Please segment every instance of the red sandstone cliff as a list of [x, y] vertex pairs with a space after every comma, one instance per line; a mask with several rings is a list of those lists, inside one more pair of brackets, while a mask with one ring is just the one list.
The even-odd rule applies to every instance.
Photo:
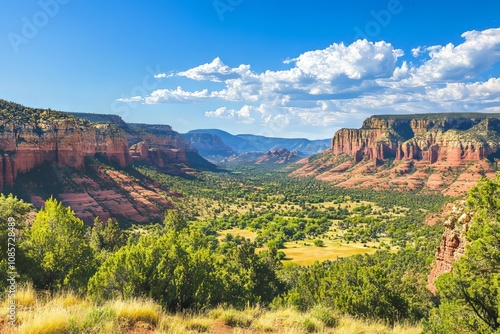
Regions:
[[[127, 139], [124, 132], [110, 124], [96, 124], [59, 113], [46, 110], [31, 113], [31, 115], [15, 115], [3, 109], [0, 120], [0, 149], [3, 153], [0, 162], [0, 190], [12, 186], [18, 174], [30, 171], [45, 161], [56, 162], [61, 167], [70, 167], [81, 170], [85, 168], [84, 157], [99, 154], [111, 163], [124, 167], [131, 161], [128, 150]], [[23, 118], [23, 116], [30, 116], [30, 118]]]
[[463, 203], [458, 206], [454, 206], [450, 214], [444, 223], [445, 228], [445, 232], [443, 233], [441, 242], [436, 252], [436, 260], [433, 266], [433, 268], [428, 278], [428, 283], [427, 287], [431, 292], [436, 292], [435, 281], [439, 275], [451, 271], [453, 262], [459, 259], [465, 252], [465, 243], [466, 245], [465, 233], [470, 227], [472, 213], [464, 211], [464, 206]]
[[420, 190], [439, 191], [446, 195], [457, 196], [464, 194], [482, 176], [490, 176], [494, 174], [496, 161], [500, 156], [500, 114], [471, 113], [459, 114], [448, 114], [397, 115], [375, 116], [366, 119], [360, 129], [342, 129], [336, 132], [332, 140], [331, 149], [322, 154], [301, 162], [300, 166], [290, 175], [300, 177], [307, 176], [330, 182], [343, 187], [354, 187], [371, 188], [379, 190], [389, 189], [407, 191], [416, 191]]
[[[0, 191], [15, 186], [13, 190], [29, 198], [37, 207], [41, 207], [48, 196], [54, 196], [73, 209], [77, 215], [90, 225], [98, 215], [105, 222], [110, 216], [124, 223], [136, 223], [159, 222], [163, 219], [164, 209], [172, 207], [169, 197], [177, 197], [182, 195], [172, 192], [147, 178], [131, 177], [115, 167], [124, 167], [135, 161], [145, 161], [174, 174], [193, 172], [191, 168], [206, 168], [215, 167], [199, 156], [182, 137], [168, 125], [155, 125], [127, 124], [120, 117], [112, 115], [84, 114], [71, 114], [49, 110], [28, 108], [18, 104], [0, 100]], [[85, 157], [98, 157], [90, 161]]]
[[164, 167], [170, 164], [182, 164], [189, 165], [188, 154], [191, 153], [198, 155], [197, 151], [191, 148], [190, 143], [183, 138], [180, 134], [172, 130], [171, 126], [165, 125], [129, 124], [127, 131], [127, 136], [129, 143], [133, 145], [130, 148], [130, 153], [134, 161], [145, 161], [153, 164], [159, 167]]
[[156, 166], [162, 168], [164, 172], [177, 174], [190, 170], [187, 167], [205, 170], [212, 170], [217, 168], [201, 157], [196, 150], [192, 148], [189, 142], [169, 125], [155, 124], [145, 124], [125, 123], [119, 116], [111, 115], [80, 113], [72, 113], [72, 115], [95, 122], [106, 124], [112, 124], [125, 132], [130, 148], [130, 154], [134, 162], [145, 162]]
[[432, 163], [441, 160], [446, 160], [452, 163], [479, 160], [497, 151], [499, 146], [498, 133], [500, 129], [500, 115], [472, 114], [468, 117], [460, 115], [458, 117], [453, 115], [441, 116], [426, 115], [428, 118], [420, 119], [421, 115], [415, 115], [416, 119], [402, 118], [395, 116], [374, 116], [365, 120], [361, 129], [340, 129], [333, 138], [331, 150], [335, 154], [345, 153], [351, 156], [355, 161], [394, 158], [398, 160], [416, 159], [428, 161]]

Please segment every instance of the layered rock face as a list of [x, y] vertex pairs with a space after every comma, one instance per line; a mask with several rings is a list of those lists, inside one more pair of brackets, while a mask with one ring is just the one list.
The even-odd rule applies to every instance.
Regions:
[[[120, 169], [135, 161], [145, 161], [159, 167], [165, 172], [175, 174], [195, 172], [192, 168], [202, 168], [206, 165], [213, 166], [198, 155], [183, 138], [168, 125], [155, 125], [127, 124], [119, 116], [91, 114], [71, 114], [49, 110], [28, 108], [18, 104], [0, 100], [0, 191], [9, 190], [28, 198], [36, 207], [41, 207], [49, 196], [54, 196], [73, 209], [76, 215], [91, 225], [95, 216], [105, 221], [112, 216], [124, 224], [135, 223], [161, 222], [165, 208], [172, 208], [168, 196], [179, 197], [181, 194], [171, 192], [157, 183], [146, 178], [132, 178]], [[84, 157], [95, 157], [99, 159], [88, 160]]]
[[312, 177], [348, 188], [368, 188], [378, 190], [419, 191], [438, 191], [448, 196], [460, 196], [466, 193], [478, 180], [481, 176], [494, 176], [500, 156], [500, 114], [473, 113], [461, 114], [447, 114], [395, 115], [370, 117], [365, 121], [360, 129], [341, 129], [333, 136], [331, 148], [320, 155], [298, 161], [302, 165], [290, 175], [300, 177]]
[[127, 124], [128, 128], [126, 132], [128, 140], [131, 145], [135, 144], [141, 141], [146, 141], [151, 148], [178, 149], [191, 149], [190, 144], [177, 132], [173, 130], [171, 126], [167, 125], [132, 124]]
[[341, 129], [334, 136], [331, 149], [334, 154], [347, 153], [357, 162], [364, 160], [372, 160], [392, 158], [399, 160], [415, 159], [428, 161], [432, 163], [445, 160], [454, 164], [470, 161], [480, 160], [496, 152], [499, 147], [500, 115], [471, 113], [472, 114], [421, 115], [395, 116], [373, 116], [364, 121], [363, 126], [359, 129]]
[[187, 156], [188, 152], [197, 153], [197, 151], [191, 148], [190, 143], [185, 140], [180, 134], [172, 130], [171, 126], [165, 125], [129, 124], [128, 125], [127, 136], [129, 143], [133, 145], [130, 148], [130, 153], [134, 161], [145, 161], [153, 164], [159, 167], [164, 167], [171, 163], [189, 164]]
[[162, 125], [126, 123], [118, 116], [114, 115], [109, 115], [85, 113], [70, 113], [74, 116], [96, 122], [114, 125], [122, 130], [126, 135], [127, 140], [130, 146], [130, 154], [134, 162], [144, 162], [153, 164], [159, 168], [170, 167], [176, 164], [193, 165], [188, 156], [192, 156], [197, 161], [196, 168], [215, 167], [200, 157], [197, 150], [193, 149], [190, 143], [181, 135], [172, 129], [171, 125]]
[[0, 121], [0, 149], [3, 154], [0, 163], [0, 191], [7, 187], [12, 187], [18, 174], [30, 171], [45, 161], [55, 162], [61, 167], [71, 167], [81, 170], [85, 169], [84, 157], [99, 154], [111, 163], [124, 167], [131, 161], [128, 150], [127, 139], [124, 132], [110, 124], [95, 124], [58, 113], [47, 111], [33, 113], [30, 118], [16, 122], [13, 117], [22, 115], [4, 115]]
[[465, 233], [470, 228], [472, 213], [463, 211], [463, 202], [461, 205], [453, 207], [451, 213], [444, 223], [445, 228], [440, 245], [439, 246], [436, 253], [436, 260], [433, 266], [433, 268], [428, 278], [428, 283], [427, 287], [431, 292], [436, 292], [436, 288], [434, 284], [438, 276], [444, 273], [451, 271], [453, 263], [465, 254], [465, 246], [466, 242]]
[[297, 151], [290, 151], [284, 148], [279, 148], [281, 149], [272, 150], [263, 155], [257, 159], [256, 164], [285, 164], [293, 162], [299, 159]]

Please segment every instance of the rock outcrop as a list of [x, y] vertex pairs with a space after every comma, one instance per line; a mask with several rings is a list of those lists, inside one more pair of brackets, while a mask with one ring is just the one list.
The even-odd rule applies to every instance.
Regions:
[[298, 151], [290, 151], [284, 148], [279, 148], [281, 149], [272, 150], [261, 156], [257, 159], [256, 164], [286, 164], [294, 162], [299, 160]]
[[436, 260], [433, 266], [433, 268], [428, 278], [428, 283], [427, 287], [431, 292], [436, 292], [436, 288], [434, 284], [438, 276], [444, 273], [451, 271], [453, 263], [465, 254], [465, 248], [466, 242], [465, 233], [470, 228], [472, 213], [468, 212], [464, 210], [464, 202], [459, 205], [453, 207], [451, 213], [444, 223], [445, 231], [442, 236], [442, 239], [436, 253]]
[[127, 140], [130, 146], [129, 152], [133, 162], [147, 163], [163, 169], [164, 172], [176, 174], [183, 173], [190, 168], [205, 170], [217, 170], [216, 166], [205, 160], [199, 155], [197, 150], [192, 148], [189, 142], [169, 125], [155, 124], [145, 124], [125, 123], [119, 116], [87, 113], [72, 113], [71, 115], [77, 116], [95, 122], [107, 124], [111, 124], [121, 129], [126, 135]]
[[177, 173], [175, 166], [183, 165], [201, 170], [216, 170], [217, 167], [200, 156], [197, 150], [192, 148], [190, 143], [183, 137], [169, 126], [165, 125], [131, 124], [127, 124], [126, 132], [129, 143], [132, 144], [130, 151], [133, 161], [150, 163], [160, 168], [164, 168], [166, 172], [173, 173]]

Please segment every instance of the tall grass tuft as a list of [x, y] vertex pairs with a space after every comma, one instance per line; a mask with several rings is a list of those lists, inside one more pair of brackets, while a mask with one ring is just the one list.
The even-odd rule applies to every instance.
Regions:
[[21, 286], [17, 289], [16, 294], [14, 300], [16, 303], [17, 307], [22, 309], [25, 308], [29, 308], [34, 307], [34, 306], [37, 301], [37, 295], [31, 283], [27, 283], [27, 284]]
[[130, 324], [132, 324], [141, 321], [157, 326], [161, 315], [161, 308], [151, 300], [139, 299], [132, 299], [130, 300], [120, 300], [114, 301], [111, 305], [111, 307], [118, 319], [122, 320]]
[[27, 317], [19, 327], [18, 334], [60, 334], [69, 332], [72, 326], [71, 315], [68, 311], [61, 307], [55, 307], [45, 308]]

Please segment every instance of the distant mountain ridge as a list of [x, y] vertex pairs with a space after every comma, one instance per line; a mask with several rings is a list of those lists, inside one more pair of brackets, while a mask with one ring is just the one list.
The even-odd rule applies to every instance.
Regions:
[[264, 153], [279, 149], [285, 149], [289, 151], [296, 151], [305, 156], [319, 153], [329, 148], [331, 142], [329, 139], [319, 140], [311, 140], [303, 138], [278, 138], [247, 134], [233, 135], [225, 131], [216, 129], [201, 129], [190, 131], [182, 136], [191, 143], [192, 147], [197, 149], [202, 156], [214, 160], [222, 160], [233, 155], [248, 153]]

